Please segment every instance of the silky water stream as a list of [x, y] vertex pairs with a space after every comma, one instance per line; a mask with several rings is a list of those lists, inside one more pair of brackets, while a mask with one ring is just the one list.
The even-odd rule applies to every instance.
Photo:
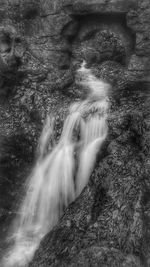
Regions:
[[67, 118], [64, 123], [62, 133], [59, 142], [51, 147], [47, 153], [45, 152], [50, 141], [53, 137], [55, 118], [48, 117], [39, 141], [39, 147], [40, 153], [37, 161], [30, 176], [27, 181], [27, 185], [26, 194], [19, 211], [19, 215], [15, 220], [11, 232], [10, 239], [12, 244], [3, 259], [2, 267], [20, 267], [27, 266], [32, 259], [42, 239], [53, 227], [57, 222], [63, 212], [64, 208], [66, 207], [79, 196], [81, 192], [88, 182], [96, 161], [97, 155], [107, 135], [107, 114], [109, 106], [108, 97], [109, 85], [98, 79], [93, 75], [91, 70], [86, 68], [84, 62], [76, 74], [80, 77], [80, 83], [88, 92], [85, 100], [76, 102], [70, 106]]

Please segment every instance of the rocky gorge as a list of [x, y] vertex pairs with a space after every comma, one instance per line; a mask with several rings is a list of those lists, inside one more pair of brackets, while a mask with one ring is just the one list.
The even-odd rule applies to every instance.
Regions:
[[150, 266], [150, 107], [149, 87], [150, 83], [150, 32], [149, 28], [150, 20], [150, 4], [148, 0], [90, 0], [0, 0], [0, 143], [0, 241], [0, 255], [3, 255], [8, 246], [7, 234], [25, 193], [24, 184], [37, 157], [37, 144], [45, 120], [48, 114], [55, 116], [55, 140], [59, 140], [64, 120], [67, 115], [69, 105], [82, 97], [82, 90], [75, 80], [76, 69], [84, 59], [97, 78], [102, 79], [111, 85], [109, 98], [110, 106], [108, 117], [108, 134], [89, 182], [78, 198], [65, 209], [64, 214], [54, 228], [46, 236], [42, 241], [29, 267], [68, 266], [95, 266], [126, 267], [133, 266], [146, 267]]

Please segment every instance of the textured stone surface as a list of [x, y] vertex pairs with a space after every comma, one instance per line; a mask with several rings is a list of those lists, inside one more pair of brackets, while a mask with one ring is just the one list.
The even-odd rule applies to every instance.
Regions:
[[[76, 201], [70, 205], [56, 226], [43, 240], [30, 266], [42, 267], [53, 266], [124, 266], [150, 266], [150, 183], [149, 179], [150, 167], [150, 142], [149, 108], [150, 40], [150, 4], [148, 0], [139, 1], [133, 0], [90, 0], [56, 0], [0, 0], [0, 26], [6, 31], [11, 28], [15, 33], [12, 39], [16, 42], [13, 56], [19, 56], [20, 62], [16, 69], [4, 71], [4, 51], [7, 60], [10, 51], [6, 45], [0, 43], [0, 74], [1, 78], [0, 87], [0, 180], [1, 200], [0, 209], [1, 239], [5, 241], [6, 234], [17, 209], [15, 204], [20, 202], [23, 192], [23, 185], [36, 155], [37, 141], [47, 114], [53, 114], [56, 119], [56, 139], [60, 134], [62, 125], [70, 104], [81, 97], [82, 93], [80, 88], [74, 83], [75, 71], [81, 61], [85, 58], [97, 77], [110, 81], [112, 88], [110, 99], [111, 107], [108, 121], [109, 131], [103, 153], [99, 155], [98, 162], [88, 185]], [[0, 245], [2, 255], [7, 244], [3, 241]]]

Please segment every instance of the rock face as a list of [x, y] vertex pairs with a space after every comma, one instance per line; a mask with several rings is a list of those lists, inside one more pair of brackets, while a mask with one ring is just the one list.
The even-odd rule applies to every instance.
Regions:
[[[134, 266], [150, 266], [150, 140], [149, 108], [150, 64], [150, 5], [149, 0], [56, 0], [0, 0], [0, 98], [0, 185], [2, 200], [0, 206], [1, 237], [5, 237], [19, 204], [23, 189], [23, 184], [29, 172], [30, 167], [36, 156], [36, 149], [37, 141], [47, 114], [52, 114], [56, 120], [56, 140], [60, 135], [63, 122], [70, 104], [81, 97], [81, 89], [74, 83], [75, 71], [83, 58], [98, 78], [104, 79], [112, 85], [110, 100], [111, 106], [108, 120], [109, 132], [103, 152], [99, 158], [88, 185], [76, 201], [70, 205], [54, 229], [43, 240], [29, 267], [66, 266], [121, 266], [125, 267]], [[2, 253], [7, 242], [0, 244]]]

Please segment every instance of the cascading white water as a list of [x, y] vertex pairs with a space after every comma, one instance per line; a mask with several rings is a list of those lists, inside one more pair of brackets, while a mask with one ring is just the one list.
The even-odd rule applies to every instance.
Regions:
[[[107, 98], [109, 85], [98, 79], [92, 74], [91, 70], [86, 68], [84, 63], [77, 72], [81, 79], [79, 83], [89, 90], [88, 95], [86, 100], [74, 103], [70, 108], [69, 113], [64, 124], [62, 133], [59, 142], [51, 148], [49, 153], [45, 153], [50, 139], [53, 139], [54, 118], [48, 118], [47, 122], [43, 130], [39, 143], [39, 157], [30, 177], [27, 183], [27, 192], [20, 209], [20, 215], [16, 218], [11, 237], [14, 243], [12, 247], [3, 260], [3, 267], [20, 267], [27, 266], [33, 257], [42, 239], [57, 222], [65, 207], [79, 195], [88, 182], [90, 176], [95, 164], [97, 154], [107, 134], [107, 121], [108, 100]], [[75, 170], [75, 154], [77, 150], [78, 158], [77, 156], [78, 166], [78, 171]], [[80, 137], [75, 136], [77, 130]]]
[[80, 149], [79, 164], [76, 180], [76, 195], [78, 196], [87, 183], [94, 167], [95, 162], [97, 154], [101, 147], [101, 146], [107, 135], [107, 125], [106, 118], [107, 120], [108, 102], [108, 97], [107, 99], [108, 93], [109, 85], [98, 79], [92, 74], [91, 70], [86, 68], [84, 62], [81, 67], [78, 71], [81, 77], [81, 82], [79, 82], [89, 90], [89, 94], [86, 100], [80, 104], [81, 105], [77, 108], [83, 118], [84, 115], [84, 121], [81, 128], [81, 140], [83, 140], [83, 144]]

